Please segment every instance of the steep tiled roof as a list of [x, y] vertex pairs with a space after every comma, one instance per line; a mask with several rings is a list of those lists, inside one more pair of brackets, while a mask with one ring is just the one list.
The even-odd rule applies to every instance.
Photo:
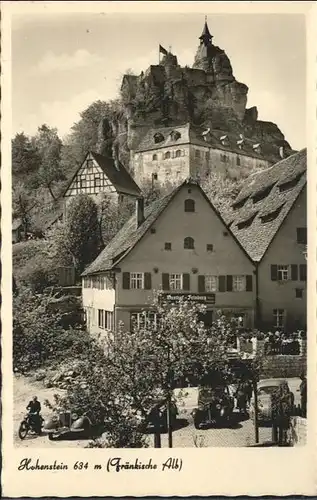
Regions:
[[229, 232], [235, 240], [247, 257], [250, 258], [245, 250], [239, 241], [227, 226], [221, 215], [216, 209], [201, 187], [198, 182], [188, 179], [163, 198], [157, 200], [145, 209], [144, 216], [145, 220], [138, 228], [136, 222], [136, 215], [132, 216], [95, 260], [87, 268], [82, 275], [83, 276], [109, 270], [115, 267], [118, 262], [122, 258], [134, 247], [160, 215], [180, 189], [187, 184], [195, 185], [199, 187], [203, 196], [210, 205], [216, 214], [222, 221]]
[[[183, 144], [192, 144], [235, 153], [241, 156], [247, 156], [269, 161], [274, 164], [279, 158], [279, 150], [280, 144], [264, 143], [260, 143], [260, 151], [255, 148], [259, 143], [253, 140], [247, 138], [243, 138], [241, 143], [241, 135], [235, 134], [220, 130], [212, 130], [204, 136], [202, 132], [208, 132], [200, 127], [194, 127], [188, 123], [183, 125], [171, 127], [150, 128], [140, 141], [135, 152], [152, 151], [150, 150], [165, 148], [169, 146], [175, 146]], [[155, 143], [154, 136], [161, 133], [164, 138], [162, 142]], [[181, 137], [174, 139], [170, 134], [174, 131], [179, 132]], [[225, 136], [225, 143], [224, 145], [222, 139]], [[241, 148], [238, 146], [240, 141]]]
[[83, 276], [86, 275], [109, 270], [113, 267], [115, 262], [119, 256], [123, 255], [139, 241], [153, 223], [166, 207], [174, 195], [180, 188], [180, 186], [164, 197], [154, 202], [149, 206], [145, 208], [144, 215], [145, 221], [137, 228], [136, 215], [135, 213], [124, 225], [103, 251], [99, 255], [88, 268], [84, 271]]
[[[233, 211], [233, 221], [230, 227], [232, 231], [254, 261], [260, 261], [265, 253], [272, 240], [300, 194], [305, 187], [306, 183], [306, 170], [307, 166], [306, 149], [301, 151], [279, 162], [270, 168], [252, 175], [246, 180], [245, 185], [240, 192], [233, 205], [233, 206], [238, 202], [244, 203], [242, 207], [238, 208]], [[256, 209], [257, 213], [249, 226], [248, 224], [241, 228], [241, 222], [251, 218]], [[261, 193], [266, 195], [261, 199]], [[288, 188], [283, 190], [283, 186]]]
[[[138, 146], [136, 151], [143, 151], [157, 149], [175, 145], [186, 144], [190, 142], [189, 133], [189, 123], [181, 126], [167, 127], [154, 128], [150, 128], [146, 134], [141, 140]], [[157, 134], [162, 134], [164, 141], [155, 143], [154, 136]], [[176, 139], [173, 139], [170, 134], [174, 131], [180, 133], [180, 137]]]
[[118, 169], [116, 166], [114, 159], [109, 157], [104, 156], [94, 152], [90, 152], [100, 167], [119, 193], [128, 194], [135, 196], [139, 196], [141, 193], [140, 189], [133, 179], [132, 177], [122, 164], [118, 161]]
[[[90, 151], [91, 154], [102, 170], [109, 179], [115, 188], [118, 193], [127, 194], [133, 196], [140, 196], [141, 191], [130, 174], [120, 162], [116, 163], [113, 158], [104, 156], [94, 152]], [[82, 164], [78, 167], [77, 167], [64, 192], [64, 196], [65, 196], [78, 172], [82, 166]], [[88, 152], [85, 158], [86, 159], [89, 153]]]

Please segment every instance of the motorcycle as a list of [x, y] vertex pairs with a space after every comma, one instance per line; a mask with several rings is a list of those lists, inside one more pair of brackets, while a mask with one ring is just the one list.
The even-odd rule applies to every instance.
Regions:
[[39, 423], [34, 422], [34, 415], [28, 413], [21, 422], [18, 431], [19, 438], [22, 440], [26, 438], [27, 434], [31, 431], [32, 433], [37, 435], [41, 435], [44, 419], [39, 414]]

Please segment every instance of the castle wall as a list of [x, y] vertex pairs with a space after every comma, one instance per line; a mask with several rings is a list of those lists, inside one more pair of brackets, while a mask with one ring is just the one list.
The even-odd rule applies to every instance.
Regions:
[[[157, 175], [156, 181], [161, 184], [168, 183], [176, 183], [181, 181], [190, 176], [189, 163], [190, 163], [189, 152], [190, 145], [186, 144], [138, 153], [134, 154], [133, 164], [135, 180], [140, 185], [146, 181], [151, 181], [153, 176]], [[165, 157], [170, 155], [170, 158]]]
[[[130, 156], [136, 182], [140, 185], [147, 181], [156, 180], [159, 184], [170, 183], [179, 183], [189, 177], [205, 179], [212, 172], [225, 173], [237, 178], [247, 175], [249, 171], [259, 169], [265, 169], [271, 165], [268, 161], [243, 155], [223, 150], [215, 149], [206, 146], [190, 144], [185, 144], [135, 153]], [[171, 158], [167, 158], [168, 154]]]

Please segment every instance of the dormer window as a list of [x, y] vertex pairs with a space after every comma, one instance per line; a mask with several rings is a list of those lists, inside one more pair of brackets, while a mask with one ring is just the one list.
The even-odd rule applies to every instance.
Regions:
[[168, 151], [164, 153], [164, 159], [170, 159], [171, 158], [171, 154], [170, 151]]
[[271, 185], [265, 188], [260, 191], [256, 192], [252, 197], [253, 202], [254, 204], [257, 203], [267, 197], [270, 193], [274, 184]]
[[152, 159], [152, 161], [157, 161], [158, 157], [157, 154], [153, 154]]
[[160, 133], [155, 133], [154, 136], [154, 142], [156, 143], [160, 143], [164, 141], [164, 136]]
[[260, 213], [261, 222], [263, 223], [267, 223], [273, 221], [277, 218], [281, 211], [284, 205], [284, 203], [283, 202], [280, 206], [272, 210], [272, 209], [269, 211]]
[[236, 224], [239, 230], [250, 226], [252, 223], [257, 214], [257, 212], [253, 212], [255, 213], [252, 213], [248, 216], [241, 220]]
[[208, 128], [208, 129], [202, 132], [202, 136], [205, 141], [207, 141], [209, 139], [210, 135], [210, 128]]
[[261, 144], [259, 143], [257, 144], [255, 144], [252, 146], [254, 151], [259, 154], [261, 153]]
[[181, 138], [181, 136], [180, 132], [176, 131], [172, 131], [170, 134], [171, 140], [176, 141]]
[[228, 136], [226, 135], [224, 135], [220, 137], [220, 140], [223, 146], [224, 146], [228, 145], [229, 141], [228, 140]]
[[279, 191], [282, 192], [289, 190], [295, 187], [297, 184], [302, 174], [300, 174], [296, 176], [296, 177], [285, 182], [281, 182], [280, 180], [279, 187]]
[[232, 204], [232, 208], [235, 210], [239, 209], [243, 207], [247, 200], [247, 198], [243, 198], [243, 199]]
[[240, 150], [241, 149], [242, 149], [245, 140], [243, 135], [241, 134], [239, 135], [240, 139], [238, 141], [237, 139], [237, 144]]

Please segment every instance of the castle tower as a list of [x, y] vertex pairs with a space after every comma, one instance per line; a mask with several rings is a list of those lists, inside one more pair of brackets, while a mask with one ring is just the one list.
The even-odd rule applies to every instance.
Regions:
[[204, 70], [205, 72], [209, 74], [209, 81], [217, 81], [234, 82], [231, 65], [229, 59], [223, 50], [213, 44], [212, 39], [213, 37], [210, 33], [207, 22], [207, 18], [205, 18], [205, 22], [201, 36], [199, 38], [200, 42], [196, 54], [193, 68]]
[[204, 26], [203, 31], [200, 37], [199, 36], [200, 41], [200, 45], [204, 45], [206, 47], [212, 45], [212, 40], [213, 36], [210, 34], [209, 29], [207, 23], [207, 15], [205, 18], [205, 22]]

